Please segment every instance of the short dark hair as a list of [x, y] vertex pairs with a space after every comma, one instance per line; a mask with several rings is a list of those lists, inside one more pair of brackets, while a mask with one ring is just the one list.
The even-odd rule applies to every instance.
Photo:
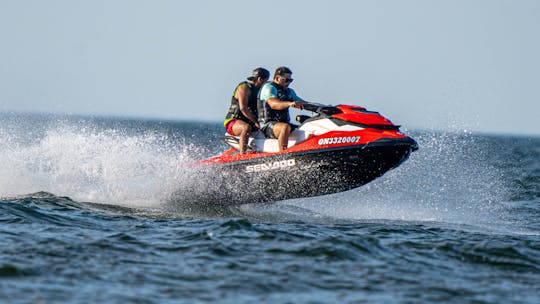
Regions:
[[292, 72], [288, 67], [282, 66], [280, 67], [278, 67], [275, 71], [274, 77], [277, 76], [282, 76], [286, 74], [292, 74]]
[[254, 81], [255, 81], [259, 78], [268, 79], [270, 75], [270, 72], [264, 68], [260, 67], [255, 69], [254, 68], [252, 76], [246, 78], [249, 80]]

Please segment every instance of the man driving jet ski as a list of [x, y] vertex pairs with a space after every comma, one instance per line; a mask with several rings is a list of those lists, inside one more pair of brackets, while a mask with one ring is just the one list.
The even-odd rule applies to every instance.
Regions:
[[288, 140], [291, 130], [289, 108], [293, 107], [301, 109], [303, 105], [306, 101], [299, 97], [293, 89], [289, 88], [290, 83], [293, 81], [292, 77], [292, 71], [287, 67], [282, 66], [277, 68], [274, 75], [273, 81], [264, 84], [260, 91], [258, 101], [258, 121], [262, 130], [268, 138], [277, 138], [279, 152], [287, 149]]

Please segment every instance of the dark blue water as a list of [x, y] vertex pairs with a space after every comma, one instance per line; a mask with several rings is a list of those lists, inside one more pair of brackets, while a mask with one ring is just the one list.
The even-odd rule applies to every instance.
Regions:
[[211, 209], [184, 205], [182, 199], [170, 200], [179, 185], [197, 183], [182, 169], [184, 165], [217, 153], [225, 148], [216, 138], [223, 131], [218, 123], [151, 121], [95, 118], [2, 114], [0, 120], [0, 302], [6, 303], [312, 303], [540, 303], [540, 138], [431, 132], [410, 132], [422, 147], [403, 165], [364, 187], [334, 195], [261, 204], [222, 207], [218, 200]]

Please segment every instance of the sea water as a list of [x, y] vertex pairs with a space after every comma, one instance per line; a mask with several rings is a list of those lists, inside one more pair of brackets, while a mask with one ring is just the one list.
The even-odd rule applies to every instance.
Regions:
[[[365, 186], [338, 194], [260, 204], [230, 205], [216, 199], [211, 209], [183, 205], [183, 197], [193, 199], [193, 192], [177, 193], [186, 185], [205, 186], [185, 169], [193, 162], [217, 154], [227, 147], [217, 138], [224, 131], [219, 123], [165, 121], [134, 119], [20, 114], [0, 114], [0, 303], [418, 303], [540, 303], [540, 137], [471, 134], [467, 132], [408, 131], [421, 146], [404, 164]], [[249, 185], [238, 185], [242, 191], [249, 191]]]

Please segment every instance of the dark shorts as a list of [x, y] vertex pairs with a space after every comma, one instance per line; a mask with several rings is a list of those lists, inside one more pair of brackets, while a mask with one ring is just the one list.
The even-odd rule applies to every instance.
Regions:
[[[276, 139], [276, 138], [273, 131], [274, 126], [279, 122], [277, 121], [272, 121], [268, 123], [262, 130], [267, 138]], [[295, 129], [299, 127], [297, 125], [289, 124], [291, 127], [291, 132], [295, 130]]]
[[276, 138], [273, 133], [273, 128], [276, 123], [277, 123], [276, 121], [272, 121], [267, 124], [261, 129], [267, 138]]

